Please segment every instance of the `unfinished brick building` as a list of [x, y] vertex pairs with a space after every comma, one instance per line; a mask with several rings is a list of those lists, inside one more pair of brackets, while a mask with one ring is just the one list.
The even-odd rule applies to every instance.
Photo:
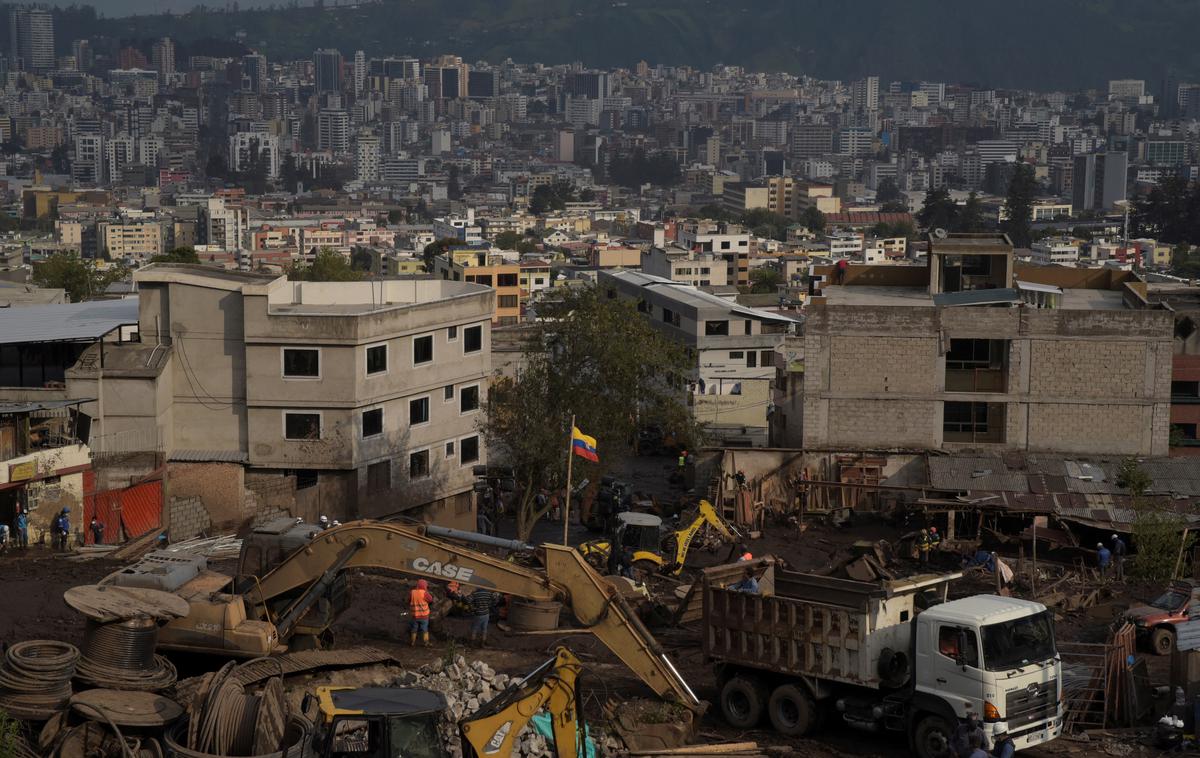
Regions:
[[928, 266], [853, 266], [841, 273], [831, 268], [817, 270], [806, 325], [802, 440], [806, 449], [987, 449], [1165, 456], [1169, 438], [1173, 314], [1146, 299], [1146, 285], [1133, 274], [1112, 269], [1073, 269], [1014, 265], [1012, 244], [1005, 235], [950, 235], [930, 239]]

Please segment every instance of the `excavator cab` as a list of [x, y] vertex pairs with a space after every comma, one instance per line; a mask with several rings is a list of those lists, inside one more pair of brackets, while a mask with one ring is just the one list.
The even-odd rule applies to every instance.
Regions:
[[314, 699], [318, 707], [317, 726], [313, 740], [313, 753], [320, 758], [450, 758], [438, 729], [446, 710], [446, 701], [441, 694], [428, 690], [412, 688], [360, 687], [316, 687], [315, 695], [306, 695], [303, 709], [307, 714]]
[[657, 553], [661, 550], [661, 539], [662, 519], [655, 515], [637, 512], [628, 511], [617, 514], [616, 519], [616, 540], [622, 547], [630, 549], [636, 553], [642, 551]]

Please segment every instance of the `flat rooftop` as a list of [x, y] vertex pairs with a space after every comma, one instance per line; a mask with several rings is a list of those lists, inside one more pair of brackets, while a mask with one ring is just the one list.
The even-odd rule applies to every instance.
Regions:
[[468, 297], [475, 297], [492, 292], [492, 288], [482, 284], [429, 278], [414, 278], [344, 282], [299, 282], [283, 281], [269, 292], [269, 315], [350, 316], [363, 315]]
[[[913, 287], [824, 285], [821, 292], [829, 306], [932, 307], [935, 301], [925, 288]], [[1126, 310], [1121, 291], [1092, 289], [1062, 288], [1062, 310]], [[971, 292], [985, 294], [988, 290], [976, 290]], [[959, 307], [983, 307], [964, 304]]]

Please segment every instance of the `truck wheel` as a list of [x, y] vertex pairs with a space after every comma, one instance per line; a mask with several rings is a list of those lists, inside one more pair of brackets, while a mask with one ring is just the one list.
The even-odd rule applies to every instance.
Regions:
[[1175, 634], [1172, 629], [1165, 627], [1160, 627], [1153, 630], [1150, 637], [1150, 642], [1151, 650], [1157, 655], [1169, 655], [1174, 651], [1175, 645]]
[[813, 731], [818, 721], [817, 706], [809, 694], [800, 686], [789, 684], [778, 686], [771, 694], [768, 706], [768, 715], [773, 728], [781, 734], [791, 737], [801, 737]]
[[954, 730], [952, 726], [942, 717], [935, 715], [928, 715], [918, 723], [913, 738], [913, 745], [916, 755], [920, 758], [942, 758], [950, 754], [950, 747], [949, 743]]
[[767, 697], [766, 689], [758, 678], [739, 674], [729, 679], [722, 688], [720, 696], [722, 715], [731, 726], [742, 729], [754, 729], [762, 719]]

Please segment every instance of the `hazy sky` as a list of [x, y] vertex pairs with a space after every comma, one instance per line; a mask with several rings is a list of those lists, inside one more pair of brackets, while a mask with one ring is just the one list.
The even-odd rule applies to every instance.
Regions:
[[[178, 13], [187, 11], [196, 6], [202, 4], [210, 8], [226, 8], [235, 4], [230, 0], [39, 0], [53, 6], [92, 5], [102, 15], [111, 17], [159, 13], [166, 11]], [[284, 6], [290, 4], [290, 0], [238, 0], [237, 4], [240, 9], [246, 9], [271, 5]], [[350, 4], [350, 0], [326, 0], [326, 5]], [[311, 5], [314, 0], [298, 0], [299, 5]]]

